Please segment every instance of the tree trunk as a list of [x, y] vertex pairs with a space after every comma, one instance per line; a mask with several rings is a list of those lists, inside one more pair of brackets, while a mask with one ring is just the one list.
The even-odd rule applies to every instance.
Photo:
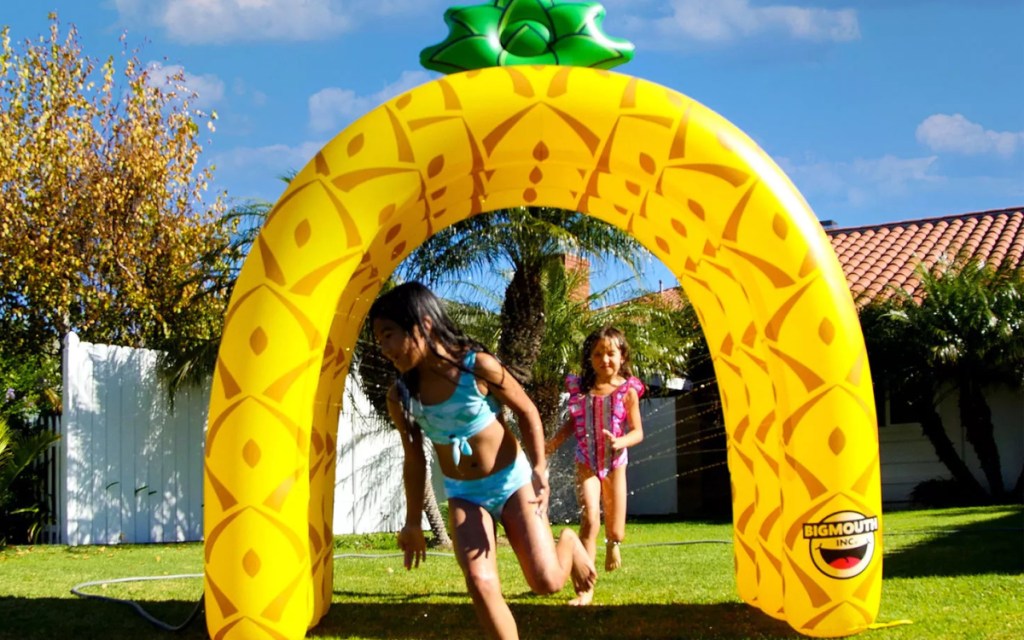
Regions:
[[941, 417], [935, 409], [932, 392], [925, 392], [918, 396], [913, 403], [920, 421], [923, 433], [931, 443], [939, 460], [949, 469], [955, 479], [968, 491], [979, 499], [987, 499], [987, 492], [973, 475], [958, 453], [945, 430]]
[[562, 386], [550, 381], [549, 383], [534, 385], [530, 390], [530, 395], [539, 411], [546, 438], [550, 438], [561, 425], [561, 398]]
[[516, 265], [516, 270], [506, 291], [501, 313], [502, 319], [501, 334], [497, 354], [511, 373], [524, 384], [528, 384], [532, 378], [532, 369], [539, 356], [545, 328], [544, 311], [544, 293], [542, 287], [542, 270], [539, 265]]
[[451, 549], [453, 545], [450, 537], [447, 531], [447, 524], [441, 511], [429, 477], [425, 487], [424, 500], [424, 512], [436, 541], [437, 546], [444, 549]]
[[997, 500], [1005, 496], [1005, 489], [1003, 481], [998, 446], [995, 440], [991, 409], [984, 397], [982, 390], [977, 381], [962, 376], [959, 387], [959, 409], [961, 422], [966, 431], [967, 440], [973, 447], [989, 486], [991, 496]]
[[453, 545], [447, 530], [447, 524], [438, 504], [436, 495], [433, 490], [432, 477], [432, 447], [428, 439], [424, 438], [423, 443], [426, 466], [425, 486], [423, 510], [438, 546], [445, 549], [451, 549]]

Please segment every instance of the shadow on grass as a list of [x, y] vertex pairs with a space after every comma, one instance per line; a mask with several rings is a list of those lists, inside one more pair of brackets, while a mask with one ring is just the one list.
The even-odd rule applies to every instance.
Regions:
[[[547, 640], [577, 640], [581, 637], [595, 639], [676, 640], [682, 638], [744, 639], [749, 638], [778, 639], [803, 638], [785, 623], [771, 618], [752, 607], [741, 603], [596, 606], [581, 608], [555, 605], [512, 602], [511, 606], [521, 638], [543, 638]], [[393, 640], [476, 640], [482, 636], [471, 603], [460, 604], [335, 604], [318, 626], [310, 632], [309, 638], [356, 637]]]
[[[0, 640], [48, 640], [77, 639], [118, 640], [159, 638], [193, 640], [208, 638], [203, 615], [199, 615], [179, 632], [164, 631], [148, 622], [128, 605], [96, 600], [57, 598], [22, 598], [0, 597]], [[193, 601], [142, 602], [145, 610], [153, 617], [170, 625], [177, 625], [187, 620], [197, 604]]]
[[[898, 549], [891, 554], [886, 553], [883, 564], [883, 573], [886, 578], [898, 577], [905, 578], [998, 574], [1024, 574], [1024, 511], [1018, 511], [995, 519], [972, 523], [955, 528], [944, 527], [941, 534], [920, 543]], [[943, 511], [942, 518], [946, 519], [957, 512]], [[900, 534], [893, 533], [893, 541], [898, 543]]]
[[[577, 640], [581, 636], [596, 639], [727, 639], [755, 638], [780, 640], [803, 638], [785, 623], [771, 618], [754, 608], [741, 603], [600, 606], [581, 608], [557, 605], [516, 602], [513, 595], [511, 606], [522, 638]], [[179, 632], [164, 631], [152, 625], [127, 606], [110, 602], [49, 598], [40, 599], [0, 598], [0, 640], [52, 640], [67, 638], [87, 640], [168, 639], [196, 640], [208, 638], [202, 614]], [[481, 632], [470, 603], [443, 604], [431, 603], [390, 602], [358, 604], [335, 603], [320, 624], [306, 635], [310, 638], [359, 638], [397, 640], [478, 640]], [[195, 602], [168, 601], [144, 603], [149, 615], [168, 623], [177, 623], [186, 620]]]

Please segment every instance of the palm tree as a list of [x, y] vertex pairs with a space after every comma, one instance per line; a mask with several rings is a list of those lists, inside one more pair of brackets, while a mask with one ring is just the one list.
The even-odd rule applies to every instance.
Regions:
[[860, 317], [874, 384], [891, 395], [898, 395], [906, 399], [921, 425], [923, 435], [929, 440], [939, 460], [950, 472], [959, 485], [975, 500], [982, 500], [986, 492], [967, 466], [949, 437], [937, 408], [940, 399], [941, 383], [931, 372], [927, 347], [919, 342], [915, 331], [902, 308], [903, 302], [900, 298], [874, 299], [860, 309]]
[[[861, 316], [872, 328], [865, 330], [874, 369], [876, 360], [885, 363], [880, 368], [897, 389], [910, 393], [922, 424], [940, 459], [963, 484], [976, 494], [984, 495], [985, 491], [967, 468], [949, 440], [936, 409], [943, 385], [951, 387], [957, 395], [961, 423], [982, 467], [991, 497], [999, 499], [1006, 495], [990, 407], [982, 391], [995, 385], [1007, 385], [1018, 390], [1024, 386], [1024, 343], [1019, 339], [1024, 323], [1024, 277], [1020, 268], [993, 268], [977, 261], [967, 261], [958, 264], [940, 263], [935, 269], [918, 266], [920, 302], [900, 288], [891, 301], [866, 307]], [[889, 359], [882, 361], [879, 347], [887, 348]]]
[[992, 497], [1000, 499], [1006, 496], [991, 410], [983, 390], [998, 385], [1007, 385], [1020, 390], [1024, 384], [1024, 342], [1020, 337], [1024, 322], [1024, 271], [1018, 268], [993, 268], [980, 261], [969, 261], [958, 265], [945, 264], [934, 270], [918, 269], [923, 297], [920, 305], [904, 307], [910, 311], [908, 319], [921, 335], [921, 339], [930, 346], [931, 360], [939, 377], [954, 384], [957, 390], [960, 419], [985, 475]]
[[560, 272], [564, 256], [568, 254], [619, 260], [636, 273], [641, 257], [649, 255], [634, 238], [610, 225], [581, 213], [544, 207], [518, 207], [472, 217], [449, 227], [432, 236], [407, 259], [400, 269], [402, 276], [432, 284], [463, 274], [486, 273], [507, 264], [511, 276], [505, 288], [501, 310], [501, 329], [496, 354], [522, 382], [530, 383], [533, 368], [540, 354], [545, 328], [545, 287], [549, 285], [552, 273]]
[[38, 518], [40, 507], [36, 505], [21, 506], [20, 508], [11, 509], [16, 498], [13, 489], [16, 479], [31, 467], [32, 463], [60, 438], [59, 434], [43, 429], [30, 429], [19, 432], [9, 427], [6, 418], [0, 415], [0, 516], [0, 520], [4, 525], [0, 530], [0, 547], [4, 546], [13, 527], [18, 526], [17, 515], [28, 516], [27, 529], [27, 540], [32, 543], [41, 529], [43, 521]]

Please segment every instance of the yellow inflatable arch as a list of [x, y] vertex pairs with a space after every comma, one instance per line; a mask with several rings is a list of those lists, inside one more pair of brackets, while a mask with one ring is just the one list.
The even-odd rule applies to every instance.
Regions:
[[751, 140], [718, 115], [680, 93], [636, 77], [582, 67], [494, 67], [450, 75], [422, 85], [378, 107], [337, 136], [297, 175], [272, 211], [242, 271], [229, 308], [213, 386], [205, 454], [205, 585], [207, 628], [212, 638], [300, 638], [327, 613], [333, 591], [332, 524], [336, 431], [343, 388], [358, 330], [382, 283], [408, 254], [436, 231], [472, 215], [527, 204], [580, 211], [615, 225], [638, 239], [675, 273], [698, 312], [713, 355], [724, 407], [733, 495], [736, 582], [741, 599], [809, 636], [845, 636], [868, 628], [877, 614], [881, 587], [881, 498], [874, 400], [862, 334], [844, 275], [816, 218], [784, 174]]

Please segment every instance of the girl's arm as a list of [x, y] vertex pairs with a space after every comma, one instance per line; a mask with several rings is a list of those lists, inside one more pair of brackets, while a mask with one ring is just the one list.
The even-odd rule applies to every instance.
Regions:
[[573, 431], [574, 421], [570, 416], [547, 442], [545, 446], [545, 454], [549, 457], [557, 450]]
[[523, 440], [523, 446], [534, 468], [543, 470], [546, 460], [544, 449], [544, 435], [539, 412], [518, 381], [491, 355], [481, 351], [477, 356], [476, 372], [487, 384], [490, 391], [500, 403], [510, 408], [516, 418]]
[[398, 535], [398, 543], [404, 554], [404, 564], [407, 569], [417, 566], [426, 557], [426, 545], [422, 530], [422, 514], [425, 494], [426, 472], [426, 457], [423, 447], [422, 432], [408, 422], [397, 387], [393, 385], [389, 390], [387, 396], [387, 406], [389, 414], [400, 434], [404, 454], [403, 469], [404, 489], [407, 503], [405, 524]]
[[626, 411], [626, 417], [629, 428], [628, 432], [620, 437], [614, 437], [609, 431], [605, 430], [604, 432], [611, 443], [612, 448], [616, 451], [636, 445], [643, 441], [644, 436], [639, 406], [639, 395], [635, 389], [629, 388], [624, 399]]

